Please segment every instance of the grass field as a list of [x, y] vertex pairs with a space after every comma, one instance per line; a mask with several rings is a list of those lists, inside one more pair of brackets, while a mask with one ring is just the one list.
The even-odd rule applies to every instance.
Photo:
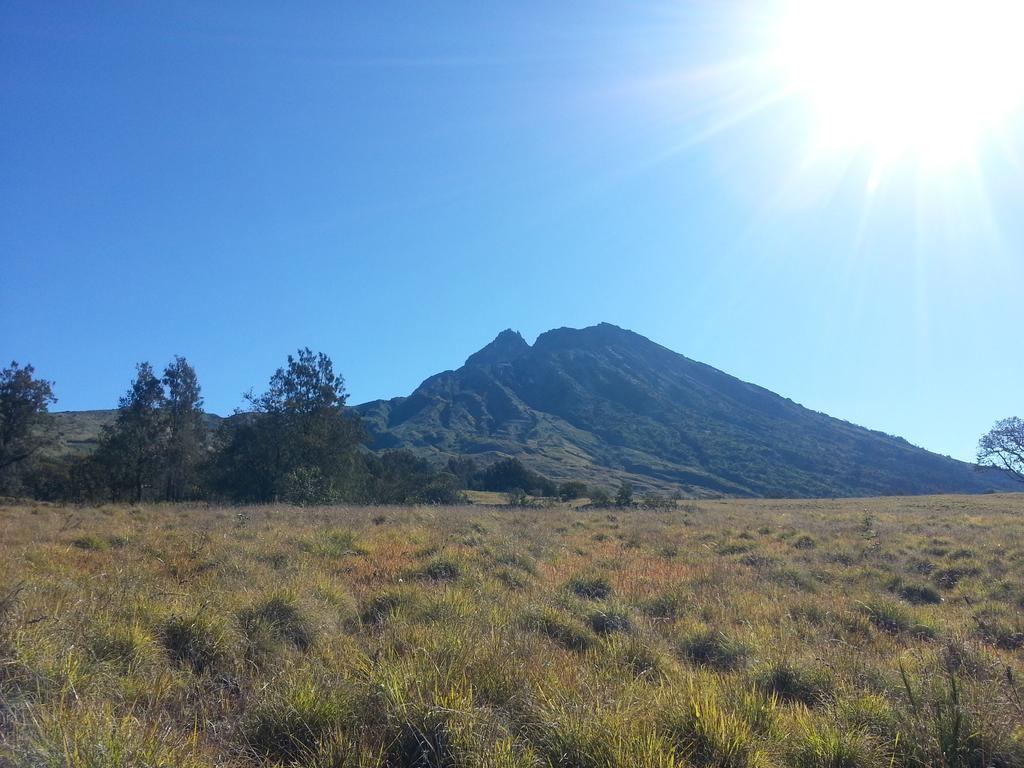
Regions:
[[0, 766], [41, 767], [346, 766], [683, 766], [839, 768], [863, 766], [1024, 766], [1024, 495], [830, 501], [733, 501], [684, 503], [672, 509], [626, 510], [478, 506], [420, 508], [0, 507]]

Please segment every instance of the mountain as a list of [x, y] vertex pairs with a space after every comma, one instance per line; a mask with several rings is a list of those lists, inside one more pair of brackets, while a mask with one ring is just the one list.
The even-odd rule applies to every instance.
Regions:
[[427, 378], [411, 395], [355, 406], [370, 428], [373, 450], [407, 447], [438, 462], [463, 454], [485, 459], [516, 455], [532, 468], [558, 480], [574, 478], [606, 485], [622, 478], [649, 489], [678, 489], [698, 495], [789, 496], [805, 497], [914, 494], [1015, 489], [1011, 481], [1000, 474], [923, 450], [900, 438], [869, 430], [803, 407], [786, 398], [685, 357], [627, 330], [605, 323], [582, 329], [561, 328], [541, 334], [531, 347], [519, 333], [506, 329], [458, 369]]
[[[96, 449], [104, 426], [112, 425], [115, 421], [118, 413], [117, 408], [104, 410], [70, 411], [50, 412], [47, 434], [53, 441], [53, 445], [49, 448], [48, 453], [55, 454], [87, 454]], [[204, 414], [204, 421], [208, 429], [216, 429], [224, 419], [214, 414]]]

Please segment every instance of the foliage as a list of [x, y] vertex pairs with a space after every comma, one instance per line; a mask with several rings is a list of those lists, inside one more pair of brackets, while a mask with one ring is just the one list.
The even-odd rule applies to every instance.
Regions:
[[5, 485], [14, 485], [14, 472], [42, 448], [44, 440], [37, 432], [49, 405], [57, 401], [52, 390], [53, 382], [35, 377], [35, 368], [30, 364], [22, 367], [15, 361], [0, 371], [0, 490], [4, 489]]
[[634, 489], [631, 483], [623, 481], [619, 486], [615, 498], [615, 505], [619, 507], [627, 507], [632, 505]]
[[[629, 514], [555, 504], [514, 509], [479, 506], [306, 507], [150, 504], [68, 508], [44, 504], [0, 506], [0, 765], [18, 768], [89, 766], [378, 768], [385, 766], [657, 768], [1015, 767], [1024, 764], [1024, 642], [1024, 497], [990, 496], [807, 502], [722, 500], [689, 502], [685, 513], [635, 508]], [[911, 602], [898, 586], [921, 586], [926, 560], [932, 572], [964, 570], [941, 602]], [[814, 538], [814, 549], [792, 546], [803, 534]], [[862, 520], [869, 515], [873, 537], [866, 540]]]
[[500, 492], [510, 492], [519, 490], [527, 494], [542, 496], [557, 496], [557, 486], [550, 480], [526, 468], [520, 460], [515, 458], [509, 458], [495, 462], [481, 471], [479, 482], [480, 486], [483, 490]]
[[1024, 482], [1024, 420], [1016, 417], [1010, 417], [999, 421], [980, 439], [977, 454], [978, 465], [997, 467]]
[[565, 481], [558, 485], [558, 498], [562, 501], [568, 501], [588, 496], [588, 487], [585, 483], [578, 481]]
[[203, 421], [202, 400], [196, 373], [184, 357], [178, 356], [164, 369], [163, 379], [157, 377], [151, 365], [145, 361], [136, 365], [136, 376], [125, 396], [121, 397], [115, 422], [104, 427], [95, 453], [70, 463], [64, 482], [67, 495], [80, 499], [95, 499], [105, 496], [114, 501], [128, 499], [138, 502], [146, 498], [180, 500], [198, 497], [201, 493], [200, 465], [206, 450], [206, 428]]
[[294, 357], [289, 354], [286, 366], [277, 370], [270, 379], [267, 391], [260, 395], [246, 394], [250, 409], [245, 415], [226, 424], [221, 439], [222, 447], [216, 463], [216, 487], [229, 498], [241, 501], [266, 502], [283, 498], [300, 503], [330, 503], [353, 495], [358, 457], [356, 450], [365, 439], [360, 421], [347, 411], [343, 377], [334, 372], [332, 361], [323, 353], [315, 354], [305, 347]]

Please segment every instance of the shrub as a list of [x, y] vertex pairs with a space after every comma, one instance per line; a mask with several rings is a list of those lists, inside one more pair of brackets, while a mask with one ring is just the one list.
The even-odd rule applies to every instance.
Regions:
[[585, 483], [578, 481], [566, 481], [561, 484], [558, 489], [558, 496], [560, 500], [565, 501], [586, 497], [588, 493], [588, 488]]

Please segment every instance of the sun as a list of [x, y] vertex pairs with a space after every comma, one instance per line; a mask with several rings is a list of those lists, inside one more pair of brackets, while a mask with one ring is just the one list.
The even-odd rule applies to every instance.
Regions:
[[881, 164], [910, 159], [929, 168], [951, 166], [971, 161], [982, 142], [1005, 127], [1024, 100], [1024, 0], [785, 0], [773, 34], [772, 66], [780, 73], [784, 94], [804, 105], [820, 145], [833, 149], [867, 151]]

